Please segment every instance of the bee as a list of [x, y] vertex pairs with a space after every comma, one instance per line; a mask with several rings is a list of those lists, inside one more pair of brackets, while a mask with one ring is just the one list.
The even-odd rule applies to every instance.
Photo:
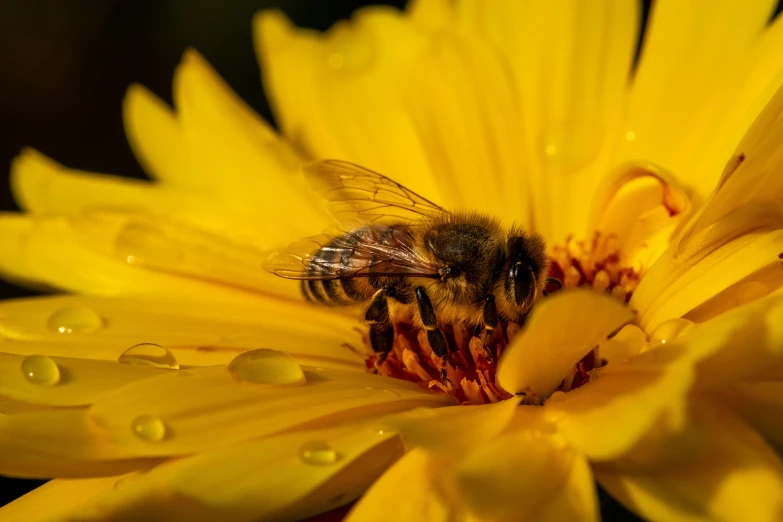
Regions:
[[306, 299], [315, 303], [338, 306], [365, 304], [364, 322], [369, 326], [370, 345], [382, 364], [394, 345], [393, 315], [409, 316], [414, 325], [424, 329], [433, 352], [441, 359], [441, 376], [445, 383], [449, 347], [439, 324], [460, 322], [481, 333], [487, 360], [494, 358], [487, 342], [501, 319], [520, 323], [538, 298], [545, 294], [549, 266], [545, 242], [541, 236], [516, 227], [504, 229], [497, 218], [474, 212], [450, 212], [386, 177], [352, 163], [335, 160], [322, 160], [304, 166], [305, 176], [311, 186], [326, 198], [329, 213], [339, 221], [338, 227], [291, 245], [284, 251], [274, 253], [265, 261], [264, 268], [276, 275], [301, 281], [301, 289]]

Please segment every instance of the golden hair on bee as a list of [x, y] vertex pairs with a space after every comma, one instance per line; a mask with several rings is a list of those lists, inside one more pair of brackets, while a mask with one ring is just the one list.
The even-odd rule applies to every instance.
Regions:
[[548, 261], [544, 239], [519, 227], [504, 228], [495, 217], [475, 212], [449, 212], [384, 176], [347, 162], [327, 160], [311, 163], [305, 169], [307, 180], [327, 199], [329, 210], [339, 223], [336, 228], [291, 245], [287, 250], [273, 254], [264, 265], [266, 269], [279, 276], [300, 280], [306, 299], [326, 305], [346, 305], [367, 302], [364, 320], [369, 327], [371, 347], [383, 357], [391, 350], [394, 340], [393, 315], [412, 316], [413, 323], [427, 332], [429, 344], [442, 361], [441, 375], [444, 379], [449, 348], [438, 324], [463, 322], [467, 327], [483, 327], [487, 358], [493, 357], [486, 347], [486, 341], [501, 318], [519, 322], [544, 293], [548, 272]]

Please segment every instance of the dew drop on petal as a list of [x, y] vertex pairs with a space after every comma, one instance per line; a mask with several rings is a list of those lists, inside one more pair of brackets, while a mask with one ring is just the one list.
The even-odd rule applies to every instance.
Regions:
[[681, 318], [677, 318], [666, 321], [658, 326], [652, 333], [650, 337], [650, 341], [651, 345], [662, 344], [673, 341], [694, 327], [695, 323], [687, 319]]
[[383, 388], [369, 387], [364, 387], [365, 391], [376, 394], [382, 394], [391, 397], [399, 397], [400, 395], [394, 391]]
[[258, 384], [279, 385], [302, 384], [306, 381], [304, 372], [297, 362], [288, 354], [273, 349], [257, 349], [241, 353], [228, 364], [227, 369], [234, 381]]
[[152, 415], [142, 415], [137, 417], [132, 421], [131, 426], [132, 431], [142, 440], [150, 442], [158, 442], [164, 439], [166, 435], [166, 426], [160, 418]]
[[125, 364], [147, 366], [162, 368], [178, 369], [179, 365], [174, 355], [167, 349], [159, 345], [152, 343], [141, 343], [131, 347], [121, 354], [118, 359], [118, 363]]
[[24, 358], [21, 363], [21, 370], [25, 378], [30, 382], [38, 386], [47, 387], [56, 385], [60, 382], [61, 374], [57, 364], [49, 357], [42, 355], [31, 355]]
[[305, 463], [313, 465], [328, 465], [336, 463], [340, 458], [339, 453], [326, 443], [322, 441], [313, 441], [302, 446], [300, 450], [300, 457]]
[[182, 254], [179, 248], [164, 234], [152, 226], [135, 223], [130, 223], [117, 234], [115, 241], [115, 255], [127, 263], [171, 268], [179, 265], [182, 259]]
[[101, 317], [93, 310], [87, 307], [81, 306], [74, 306], [60, 309], [52, 314], [49, 318], [47, 324], [50, 329], [64, 334], [79, 333], [89, 333], [94, 332], [102, 328], [104, 323]]

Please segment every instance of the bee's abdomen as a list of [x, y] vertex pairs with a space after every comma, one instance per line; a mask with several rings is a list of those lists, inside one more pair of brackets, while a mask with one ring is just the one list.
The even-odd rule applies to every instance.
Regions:
[[366, 301], [371, 295], [367, 295], [363, 292], [359, 292], [355, 291], [356, 281], [351, 279], [331, 279], [329, 280], [305, 280], [301, 281], [301, 290], [305, 298], [309, 301], [320, 304], [340, 306], [349, 305]]
[[[301, 288], [303, 294], [308, 301], [325, 305], [344, 306], [366, 301], [373, 295], [374, 291], [366, 282], [347, 277], [339, 278], [327, 279], [311, 279], [302, 281]], [[331, 265], [337, 264], [346, 268], [346, 276], [348, 275], [351, 265], [351, 249], [347, 247], [357, 240], [354, 236], [348, 234], [338, 238], [313, 254], [307, 271], [315, 275], [319, 271], [317, 267], [319, 263]]]

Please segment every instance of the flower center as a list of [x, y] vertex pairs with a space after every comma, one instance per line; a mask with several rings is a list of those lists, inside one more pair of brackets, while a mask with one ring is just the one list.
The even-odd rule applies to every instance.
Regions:
[[[374, 352], [365, 359], [368, 370], [383, 375], [415, 382], [425, 387], [447, 394], [460, 404], [487, 404], [510, 398], [512, 394], [501, 388], [496, 381], [497, 364], [506, 348], [525, 324], [501, 319], [489, 336], [485, 349], [483, 337], [483, 325], [472, 326], [466, 322], [438, 322], [449, 349], [445, 367], [447, 379], [441, 379], [442, 358], [433, 352], [427, 338], [427, 331], [416, 326], [407, 317], [402, 320], [393, 319], [395, 336], [392, 350], [385, 358]], [[562, 282], [565, 289], [581, 286], [607, 293], [627, 303], [639, 280], [638, 272], [622, 264], [619, 252], [606, 252], [600, 236], [596, 235], [591, 242], [569, 239], [562, 245], [553, 246], [550, 250], [550, 265], [549, 276]], [[558, 390], [564, 393], [577, 388], [591, 380], [592, 370], [604, 365], [593, 349], [564, 377]], [[548, 293], [559, 291], [558, 284], [549, 284], [546, 289]], [[370, 352], [369, 338], [364, 341]], [[487, 351], [493, 355], [490, 360]]]

